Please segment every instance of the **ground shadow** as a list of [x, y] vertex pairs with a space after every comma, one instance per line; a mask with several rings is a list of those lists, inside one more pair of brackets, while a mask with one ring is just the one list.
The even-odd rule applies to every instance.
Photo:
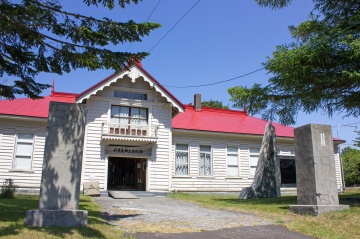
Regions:
[[[85, 238], [106, 238], [101, 231], [88, 227], [57, 227], [55, 226], [38, 228], [40, 227], [30, 227], [25, 225], [24, 221], [24, 217], [26, 210], [36, 207], [39, 200], [38, 196], [21, 195], [17, 195], [15, 199], [0, 199], [0, 210], [2, 214], [0, 220], [4, 222], [8, 222], [8, 226], [0, 228], [0, 237], [19, 235], [23, 230], [27, 230], [46, 233], [51, 237], [51, 235], [64, 237], [67, 235], [73, 235], [75, 231]], [[87, 201], [81, 199], [81, 209], [88, 210], [89, 216], [89, 224], [92, 225], [101, 224], [105, 224], [106, 222], [101, 216], [99, 212], [86, 205]]]

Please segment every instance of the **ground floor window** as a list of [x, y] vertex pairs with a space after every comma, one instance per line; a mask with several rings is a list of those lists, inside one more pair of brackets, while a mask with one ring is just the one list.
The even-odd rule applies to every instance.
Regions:
[[260, 148], [250, 148], [249, 151], [249, 176], [254, 178], [256, 170], [259, 156], [260, 150]]
[[238, 148], [236, 147], [227, 147], [227, 175], [230, 176], [238, 176], [240, 175], [239, 170], [239, 165], [238, 152]]
[[204, 176], [208, 176], [212, 175], [212, 163], [211, 150], [211, 146], [208, 146], [200, 145], [200, 151], [199, 170], [199, 175]]
[[32, 165], [34, 138], [34, 134], [28, 133], [18, 133], [15, 148], [13, 166], [14, 169], [32, 169]]
[[186, 144], [176, 144], [175, 163], [175, 174], [178, 175], [188, 175], [189, 171], [189, 162], [188, 145]]

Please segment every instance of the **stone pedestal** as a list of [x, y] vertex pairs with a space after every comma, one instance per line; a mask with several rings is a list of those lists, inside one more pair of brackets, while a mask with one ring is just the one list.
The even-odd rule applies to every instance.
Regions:
[[297, 205], [290, 206], [290, 210], [296, 213], [318, 215], [324, 212], [348, 209], [349, 205], [339, 205], [339, 201], [337, 187], [334, 155], [333, 142], [331, 128], [329, 125], [310, 124], [294, 129], [295, 139], [296, 171], [297, 183]]
[[87, 226], [87, 211], [79, 210], [80, 185], [82, 162], [83, 147], [85, 128], [85, 118], [86, 114], [85, 105], [54, 102], [50, 102], [48, 122], [43, 165], [39, 204], [38, 210], [30, 210], [26, 212], [26, 217], [25, 221], [27, 225], [40, 227], [47, 226]]
[[63, 209], [59, 210], [50, 210], [45, 209], [41, 210], [26, 210], [26, 217], [25, 221], [26, 225], [38, 227], [55, 226], [73, 227], [80, 226], [87, 226], [88, 211], [84, 210], [67, 210]]
[[91, 196], [100, 196], [100, 190], [99, 181], [91, 181], [89, 182], [84, 182], [83, 185], [83, 191], [84, 195]]

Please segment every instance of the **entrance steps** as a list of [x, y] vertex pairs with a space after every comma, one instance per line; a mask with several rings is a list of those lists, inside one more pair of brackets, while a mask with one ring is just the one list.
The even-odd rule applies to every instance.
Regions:
[[121, 198], [126, 199], [130, 199], [130, 198], [134, 199], [134, 198], [153, 197], [164, 197], [170, 193], [166, 192], [156, 192], [138, 191], [132, 191], [114, 190], [111, 190], [107, 191], [102, 191], [100, 195], [102, 197], [111, 197], [120, 199]]

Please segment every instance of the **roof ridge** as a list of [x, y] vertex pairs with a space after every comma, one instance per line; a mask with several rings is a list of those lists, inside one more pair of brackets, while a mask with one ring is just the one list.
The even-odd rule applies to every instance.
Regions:
[[[243, 114], [247, 115], [247, 112], [242, 110], [225, 109], [209, 107], [205, 106], [202, 106], [200, 111], [199, 109], [199, 112], [203, 111], [204, 108], [206, 111], [210, 111], [226, 113], [239, 114]], [[184, 104], [185, 108], [192, 108], [196, 111], [194, 108], [195, 107], [191, 104]]]

